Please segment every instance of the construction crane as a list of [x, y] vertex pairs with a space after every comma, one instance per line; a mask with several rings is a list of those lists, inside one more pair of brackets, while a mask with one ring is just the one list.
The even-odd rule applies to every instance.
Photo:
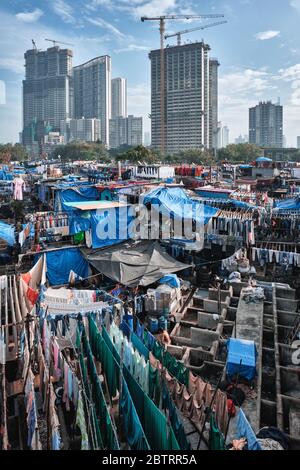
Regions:
[[63, 44], [73, 46], [73, 44], [69, 43], [67, 43], [51, 39], [47, 39], [47, 37], [45, 40], [53, 43], [53, 47], [55, 47], [57, 43], [58, 44]]
[[33, 47], [35, 51], [37, 51], [37, 47], [35, 42], [32, 38], [31, 42], [32, 40]]
[[161, 151], [163, 155], [165, 146], [165, 104], [164, 79], [165, 75], [164, 64], [164, 45], [165, 23], [166, 20], [196, 19], [219, 18], [225, 16], [222, 14], [208, 14], [206, 15], [166, 15], [154, 17], [141, 17], [141, 22], [148, 21], [159, 21], [160, 41], [160, 86], [161, 118]]
[[218, 25], [227, 23], [227, 21], [225, 20], [223, 21], [217, 22], [194, 28], [180, 31], [175, 33], [171, 33], [164, 36], [165, 39], [177, 36], [177, 45], [180, 46], [181, 44], [181, 35], [196, 31], [205, 29], [211, 27], [217, 26]]

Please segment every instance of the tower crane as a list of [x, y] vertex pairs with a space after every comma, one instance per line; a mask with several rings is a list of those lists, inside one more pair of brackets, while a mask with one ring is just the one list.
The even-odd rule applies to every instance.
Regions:
[[196, 19], [219, 18], [225, 16], [222, 14], [208, 14], [206, 15], [166, 15], [154, 17], [149, 17], [145, 16], [141, 17], [141, 22], [150, 21], [159, 21], [160, 41], [160, 101], [161, 105], [160, 114], [161, 120], [160, 124], [161, 134], [161, 151], [163, 155], [165, 147], [165, 103], [164, 80], [165, 76], [164, 63], [164, 44], [165, 24], [166, 20]]
[[73, 44], [63, 42], [51, 39], [47, 39], [47, 37], [45, 40], [53, 43], [53, 47], [55, 47], [56, 44], [63, 44], [73, 46]]
[[177, 45], [180, 46], [181, 44], [181, 35], [196, 31], [205, 29], [211, 27], [217, 26], [218, 25], [227, 23], [227, 20], [223, 20], [225, 21], [216, 22], [190, 29], [183, 30], [175, 33], [166, 34], [164, 37], [165, 39], [177, 36]]

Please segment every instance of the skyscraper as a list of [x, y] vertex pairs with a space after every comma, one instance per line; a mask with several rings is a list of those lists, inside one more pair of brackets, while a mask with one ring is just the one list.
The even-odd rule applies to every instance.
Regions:
[[72, 58], [73, 54], [71, 50], [67, 49], [61, 49], [57, 46], [46, 49], [46, 51], [39, 51], [36, 49], [27, 50], [24, 55], [25, 59], [25, 80], [23, 80], [23, 143], [26, 145], [41, 141], [44, 135], [50, 131], [58, 131], [60, 126], [60, 120], [68, 118], [72, 115]]
[[91, 118], [82, 118], [80, 119], [68, 119], [60, 121], [60, 132], [63, 137], [65, 143], [76, 141], [95, 142], [100, 139], [100, 129], [101, 127], [99, 119]]
[[[213, 126], [213, 121], [209, 121], [212, 103], [215, 111], [216, 86], [215, 88], [214, 99], [210, 102], [210, 82], [215, 84], [216, 77], [210, 81], [210, 70], [216, 72], [216, 63], [209, 64], [209, 53], [210, 47], [206, 44], [200, 42], [165, 48], [164, 52], [165, 70], [165, 101], [164, 105], [165, 113], [165, 124], [164, 128], [165, 140], [165, 152], [172, 153], [193, 148], [209, 148], [213, 140], [210, 136]], [[152, 146], [156, 149], [161, 149], [161, 106], [160, 83], [160, 50], [152, 50], [149, 55], [151, 62], [151, 126]]]
[[110, 135], [109, 140], [110, 138], [110, 147], [113, 148], [118, 148], [123, 145], [128, 145], [128, 122], [127, 118], [119, 116], [120, 117], [115, 117], [111, 119], [109, 125]]
[[151, 139], [150, 132], [145, 132], [144, 135], [144, 146], [146, 146], [146, 147], [151, 145]]
[[249, 109], [249, 143], [264, 147], [272, 147], [283, 148], [283, 107], [279, 104], [274, 104], [270, 101], [266, 102], [261, 102], [256, 106]]
[[100, 120], [101, 134], [101, 139], [102, 143], [109, 147], [109, 121], [111, 114], [111, 58], [106, 55], [92, 59], [81, 65], [74, 67], [73, 71], [74, 85], [74, 117], [78, 119], [83, 118], [96, 118]]
[[132, 115], [129, 115], [127, 119], [128, 119], [128, 145], [134, 146], [141, 145], [142, 145], [143, 141], [143, 118], [141, 117], [136, 117]]
[[209, 112], [210, 119], [209, 142], [209, 149], [217, 149], [218, 145], [218, 68], [220, 64], [217, 59], [209, 59], [209, 68], [210, 76], [209, 74], [210, 107], [210, 114]]
[[297, 149], [300, 149], [300, 136], [297, 136]]
[[123, 145], [128, 145], [133, 146], [142, 145], [143, 129], [143, 117], [136, 117], [132, 115], [127, 116], [129, 117], [117, 117], [110, 119], [110, 144], [111, 148], [117, 148]]
[[223, 126], [222, 122], [218, 122], [217, 139], [217, 147], [218, 149], [225, 148], [228, 146], [229, 142], [229, 129], [227, 125]]
[[235, 143], [236, 145], [239, 144], [243, 144], [248, 143], [249, 137], [248, 135], [241, 135], [241, 134], [235, 139]]
[[127, 80], [124, 78], [115, 78], [111, 80], [111, 118], [120, 117], [127, 117]]

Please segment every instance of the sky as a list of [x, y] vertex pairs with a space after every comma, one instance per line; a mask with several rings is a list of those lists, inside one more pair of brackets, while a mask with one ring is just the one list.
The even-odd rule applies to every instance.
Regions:
[[[300, 42], [299, 38], [300, 0], [61, 0], [0, 0], [0, 142], [18, 142], [18, 134], [22, 129], [22, 81], [24, 77], [24, 52], [32, 47], [32, 38], [36, 42], [38, 49], [45, 49], [52, 45], [44, 39], [48, 38], [72, 44], [73, 54], [73, 65], [77, 65], [97, 56], [107, 54], [112, 57], [112, 77], [126, 77], [128, 81], [128, 113], [144, 117], [144, 131], [150, 131], [150, 62], [148, 56], [149, 50], [159, 48], [158, 21], [140, 21], [141, 16], [157, 16], [167, 14], [224, 14], [228, 23], [182, 36], [186, 42], [204, 39], [211, 47], [211, 57], [217, 57], [220, 63], [219, 72], [219, 119], [230, 128], [230, 142], [241, 134], [248, 134], [248, 108], [263, 100], [276, 102], [279, 96], [284, 107], [284, 131], [288, 146], [296, 146], [296, 136], [300, 134]], [[167, 31], [173, 32], [221, 20], [196, 19], [177, 21], [171, 20], [167, 22]], [[175, 44], [177, 38], [169, 38], [166, 43]]]

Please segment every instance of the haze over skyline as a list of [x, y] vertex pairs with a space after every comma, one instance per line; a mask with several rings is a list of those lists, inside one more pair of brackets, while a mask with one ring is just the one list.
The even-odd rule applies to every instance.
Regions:
[[[48, 2], [37, 0], [2, 0], [0, 8], [1, 19], [0, 36], [0, 79], [4, 82], [6, 90], [6, 102], [0, 101], [0, 142], [18, 141], [18, 134], [22, 129], [22, 81], [24, 77], [24, 52], [32, 47], [31, 39], [35, 39], [38, 49], [45, 49], [52, 45], [44, 39], [49, 38], [74, 44], [70, 47], [74, 52], [73, 65], [78, 65], [96, 56], [107, 54], [112, 57], [112, 78], [120, 76], [128, 79], [128, 113], [144, 117], [144, 131], [150, 131], [150, 121], [147, 116], [150, 112], [150, 62], [148, 58], [149, 50], [159, 48], [158, 22], [140, 22], [140, 16], [155, 16], [165, 14], [201, 14], [224, 13], [229, 23], [183, 36], [183, 41], [205, 40], [211, 47], [211, 57], [217, 57], [220, 63], [219, 74], [219, 119], [230, 128], [230, 142], [240, 135], [248, 134], [248, 108], [263, 100], [277, 101], [279, 96], [284, 107], [284, 131], [288, 145], [296, 146], [296, 138], [300, 133], [300, 48], [298, 36], [298, 26], [300, 18], [300, 0], [263, 0], [202, 0], [201, 5], [195, 0], [78, 0], [72, 3], [68, 0], [55, 0]], [[174, 31], [199, 26], [200, 20], [190, 21], [168, 21], [167, 31]], [[175, 44], [177, 38], [171, 38], [166, 43]], [[202, 20], [207, 23], [215, 20]]]

